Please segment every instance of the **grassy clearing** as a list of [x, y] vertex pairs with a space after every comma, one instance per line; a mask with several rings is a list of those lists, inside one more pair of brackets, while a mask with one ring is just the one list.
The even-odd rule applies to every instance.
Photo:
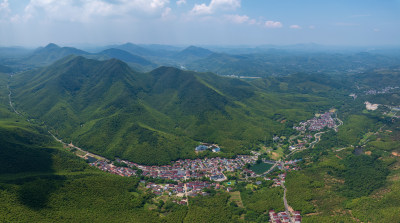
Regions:
[[271, 164], [260, 162], [262, 163], [256, 164], [250, 167], [250, 170], [254, 171], [257, 174], [261, 174], [265, 172], [270, 169], [273, 165]]
[[230, 196], [230, 201], [235, 203], [239, 206], [238, 207], [244, 208], [242, 200], [240, 195], [240, 191], [234, 191], [236, 192], [231, 192], [229, 193], [231, 197]]

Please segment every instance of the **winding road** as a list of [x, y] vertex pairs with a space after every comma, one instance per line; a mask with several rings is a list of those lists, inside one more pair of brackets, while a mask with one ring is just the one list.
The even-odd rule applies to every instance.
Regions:
[[[308, 149], [313, 148], [321, 139], [321, 135], [326, 132], [319, 132], [314, 134], [315, 140], [312, 142], [310, 144], [307, 148], [297, 149], [293, 151], [286, 156], [284, 160], [286, 159], [295, 153]], [[283, 182], [282, 184], [281, 184], [284, 190], [284, 194], [283, 199], [285, 208], [285, 212], [286, 212], [288, 216], [292, 216], [289, 210], [289, 206], [290, 207], [287, 201], [286, 195], [287, 191], [287, 189], [284, 184]], [[335, 119], [336, 120], [340, 123], [339, 124], [335, 126], [334, 130], [337, 132], [339, 126], [343, 125], [343, 121], [342, 121], [338, 118], [337, 117], [337, 113]], [[283, 161], [276, 162], [279, 163], [283, 166]], [[293, 222], [291, 218], [290, 222]], [[286, 170], [285, 171], [286, 173]]]

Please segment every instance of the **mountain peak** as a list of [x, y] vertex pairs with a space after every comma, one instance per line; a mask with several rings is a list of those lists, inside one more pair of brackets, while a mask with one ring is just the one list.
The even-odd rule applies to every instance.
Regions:
[[190, 57], [194, 57], [199, 58], [206, 57], [212, 54], [213, 54], [213, 52], [207, 49], [191, 45], [180, 52], [178, 53], [178, 57], [185, 58]]
[[49, 43], [45, 48], [46, 49], [52, 49], [61, 48], [59, 46], [53, 43]]

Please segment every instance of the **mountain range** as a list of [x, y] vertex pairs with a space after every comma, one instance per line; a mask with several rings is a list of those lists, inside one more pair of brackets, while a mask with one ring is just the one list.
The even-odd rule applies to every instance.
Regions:
[[384, 68], [386, 69], [396, 65], [400, 57], [397, 50], [366, 50], [362, 51], [348, 50], [336, 50], [326, 51], [316, 50], [314, 45], [304, 48], [300, 45], [301, 51], [297, 46], [285, 47], [268, 46], [235, 48], [229, 47], [213, 47], [207, 48], [196, 46], [183, 47], [163, 45], [140, 45], [129, 43], [94, 48], [90, 48], [86, 51], [72, 47], [62, 47], [51, 43], [46, 46], [32, 50], [20, 48], [0, 48], [0, 52], [5, 54], [0, 56], [0, 65], [4, 65], [17, 72], [37, 67], [47, 66], [56, 61], [69, 55], [82, 56], [90, 59], [103, 60], [114, 58], [124, 61], [132, 68], [137, 71], [148, 72], [160, 66], [167, 66], [202, 72], [211, 72], [225, 76], [235, 75], [240, 76], [258, 77], [285, 76], [301, 72], [306, 73], [315, 72], [333, 75], [342, 75], [346, 73], [355, 74], [373, 69]]
[[[277, 113], [291, 122], [300, 120], [311, 115], [309, 106], [325, 107], [329, 104], [325, 99], [314, 96], [298, 94], [291, 98], [289, 89], [283, 89], [284, 93], [279, 95], [268, 91], [268, 83], [256, 81], [252, 82], [218, 76], [211, 73], [198, 73], [170, 67], [160, 67], [148, 73], [135, 72], [125, 63], [116, 59], [99, 61], [79, 56], [70, 56], [60, 60], [49, 66], [22, 73], [14, 76], [11, 84], [17, 109], [26, 112], [30, 119], [43, 121], [61, 137], [91, 151], [111, 158], [120, 157], [141, 163], [158, 164], [185, 157], [195, 157], [194, 148], [199, 142], [212, 142], [220, 144], [226, 155], [237, 153], [250, 145], [254, 145], [271, 138], [274, 132], [285, 131], [287, 125], [274, 120]], [[292, 114], [296, 109], [296, 117]]]

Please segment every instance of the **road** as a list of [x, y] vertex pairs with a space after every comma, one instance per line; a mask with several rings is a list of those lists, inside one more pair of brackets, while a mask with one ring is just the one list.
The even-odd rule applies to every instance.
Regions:
[[[286, 214], [289, 216], [290, 222], [293, 222], [292, 215], [289, 209], [289, 205], [287, 201], [286, 195], [287, 191], [287, 189], [284, 184], [283, 181], [281, 185], [283, 187], [284, 191], [283, 200]], [[279, 163], [283, 168], [284, 164], [283, 161], [279, 161]], [[286, 174], [286, 171], [285, 172]]]
[[287, 190], [284, 184], [282, 182], [282, 186], [284, 190], [284, 194], [283, 198], [285, 209], [286, 214], [289, 216], [291, 216], [291, 215], [289, 211], [289, 207], [286, 197]]
[[83, 150], [83, 149], [73, 145], [74, 144], [68, 144], [64, 142], [60, 139], [59, 139], [53, 134], [49, 131], [47, 132], [57, 141], [63, 144], [64, 145], [71, 147], [80, 151], [86, 154], [80, 157], [85, 158], [87, 158], [87, 156], [90, 156], [95, 158], [99, 160], [103, 160], [109, 162], [111, 161], [109, 160], [104, 157], [100, 156], [96, 154], [91, 153], [85, 150]]
[[[297, 149], [293, 151], [286, 156], [284, 160], [291, 156], [292, 154], [308, 149], [313, 148], [321, 139], [321, 135], [326, 132], [317, 132], [319, 133], [315, 133], [314, 136], [315, 140], [312, 142], [310, 144], [307, 148]], [[285, 212], [289, 215], [287, 216], [291, 216], [289, 209], [289, 206], [286, 197], [287, 190], [283, 182], [282, 185], [282, 186], [284, 190], [284, 194], [283, 199], [285, 208]], [[337, 117], [337, 113], [335, 119], [336, 120], [339, 122], [339, 125], [335, 126], [334, 130], [337, 132], [338, 131], [337, 128], [342, 125], [343, 125], [343, 121], [342, 121], [338, 118]], [[283, 167], [283, 162], [281, 161], [279, 161], [282, 165]], [[294, 219], [290, 218], [290, 221], [293, 222], [293, 220]]]
[[279, 166], [279, 162], [275, 162], [273, 166], [268, 170], [262, 174], [261, 175], [261, 176], [265, 176], [271, 172], [271, 171], [275, 169], [278, 164]]
[[11, 108], [17, 115], [21, 115], [14, 107], [12, 103], [11, 97], [12, 95], [12, 93], [10, 89], [8, 84], [7, 83], [7, 88], [9, 92], [8, 96], [9, 100], [9, 103]]
[[339, 122], [339, 125], [335, 126], [334, 130], [337, 132], [338, 131], [338, 127], [342, 125], [343, 125], [343, 121], [341, 120], [337, 117], [337, 113], [335, 113], [335, 118], [334, 119]]

